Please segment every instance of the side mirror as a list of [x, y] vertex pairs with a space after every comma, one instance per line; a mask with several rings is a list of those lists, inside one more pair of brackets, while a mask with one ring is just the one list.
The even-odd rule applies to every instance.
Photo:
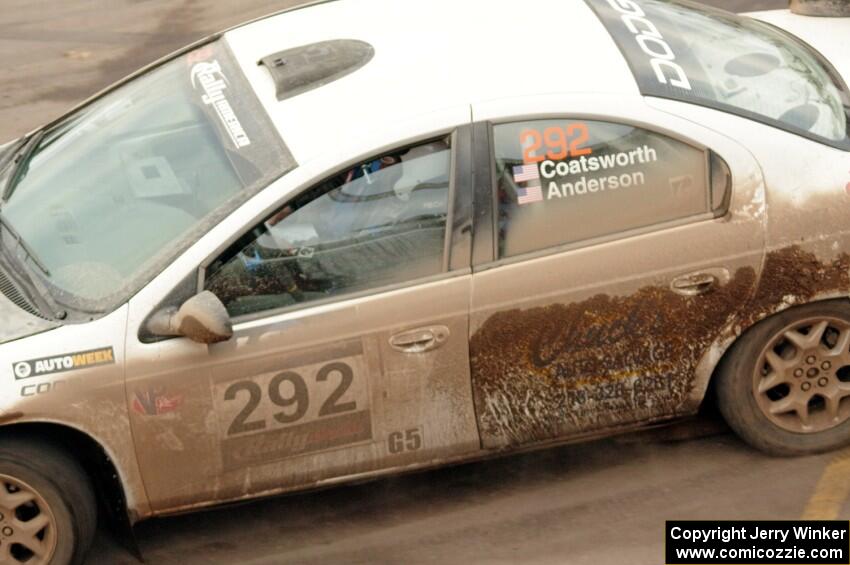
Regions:
[[186, 337], [198, 343], [211, 344], [227, 341], [233, 336], [232, 324], [228, 313], [224, 305], [212, 292], [204, 291], [186, 301], [179, 309], [169, 308], [158, 312], [152, 316], [148, 323], [148, 330], [153, 334], [159, 336], [181, 336]]

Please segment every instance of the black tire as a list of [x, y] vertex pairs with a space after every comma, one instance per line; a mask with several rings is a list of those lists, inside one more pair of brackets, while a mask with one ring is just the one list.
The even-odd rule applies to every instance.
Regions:
[[[841, 299], [819, 302], [792, 308], [770, 317], [749, 329], [729, 350], [717, 368], [716, 377], [716, 387], [718, 407], [726, 422], [747, 443], [771, 455], [788, 456], [811, 454], [832, 450], [850, 444], [850, 418], [827, 429], [809, 432], [799, 431], [789, 431], [771, 420], [760, 406], [754, 386], [754, 372], [761, 359], [762, 351], [786, 328], [796, 323], [804, 323], [818, 318], [843, 320], [850, 324], [850, 301]], [[850, 402], [849, 398], [839, 402], [843, 408], [844, 402]], [[832, 369], [832, 373], [838, 374], [837, 367]]]
[[29, 487], [43, 499], [52, 515], [56, 530], [55, 550], [48, 565], [80, 565], [91, 546], [97, 528], [97, 508], [95, 496], [88, 476], [78, 462], [59, 448], [24, 437], [20, 438], [3, 438], [0, 442], [0, 477], [8, 477]]

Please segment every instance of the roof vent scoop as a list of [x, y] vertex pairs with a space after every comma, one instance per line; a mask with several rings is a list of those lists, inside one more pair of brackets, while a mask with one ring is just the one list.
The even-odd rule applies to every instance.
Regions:
[[369, 44], [360, 40], [338, 39], [301, 46], [270, 55], [260, 60], [258, 64], [268, 69], [275, 83], [277, 100], [281, 101], [333, 82], [356, 71], [366, 65], [374, 56], [374, 48]]
[[816, 16], [850, 17], [850, 0], [790, 0], [790, 8], [793, 13], [801, 15]]

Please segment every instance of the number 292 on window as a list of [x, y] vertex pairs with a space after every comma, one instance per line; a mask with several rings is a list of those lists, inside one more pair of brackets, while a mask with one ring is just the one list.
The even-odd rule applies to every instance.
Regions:
[[[569, 157], [576, 157], [590, 155], [593, 149], [585, 146], [589, 139], [589, 133], [587, 124], [579, 122], [569, 124], [563, 127], [559, 126], [548, 127], [541, 131], [536, 129], [524, 129], [520, 134], [520, 143], [523, 150], [523, 161], [528, 164], [541, 162], [547, 159], [555, 161], [563, 160]], [[541, 151], [545, 147], [545, 151]]]

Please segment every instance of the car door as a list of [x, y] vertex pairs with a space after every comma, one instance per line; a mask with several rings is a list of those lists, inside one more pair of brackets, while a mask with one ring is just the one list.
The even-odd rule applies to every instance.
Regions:
[[764, 188], [760, 168], [748, 151], [727, 136], [649, 108], [640, 97], [553, 96], [494, 102], [476, 107], [477, 138], [489, 139], [489, 152], [480, 151], [476, 178], [493, 179], [476, 185], [476, 215], [471, 334], [472, 377], [477, 416], [485, 448], [498, 448], [588, 434], [696, 411], [714, 364], [735, 333], [736, 316], [745, 306], [759, 275], [764, 249]]
[[198, 275], [187, 280], [188, 296], [202, 289], [213, 292], [225, 304], [234, 322], [234, 336], [226, 342], [206, 347], [183, 338], [162, 341], [143, 334], [128, 337], [127, 393], [139, 462], [153, 509], [161, 511], [326, 483], [333, 480], [459, 457], [481, 448], [472, 406], [468, 353], [468, 321], [470, 286], [471, 209], [470, 130], [465, 127], [421, 141], [403, 143], [340, 168], [268, 210], [260, 221], [245, 226], [203, 264]]

